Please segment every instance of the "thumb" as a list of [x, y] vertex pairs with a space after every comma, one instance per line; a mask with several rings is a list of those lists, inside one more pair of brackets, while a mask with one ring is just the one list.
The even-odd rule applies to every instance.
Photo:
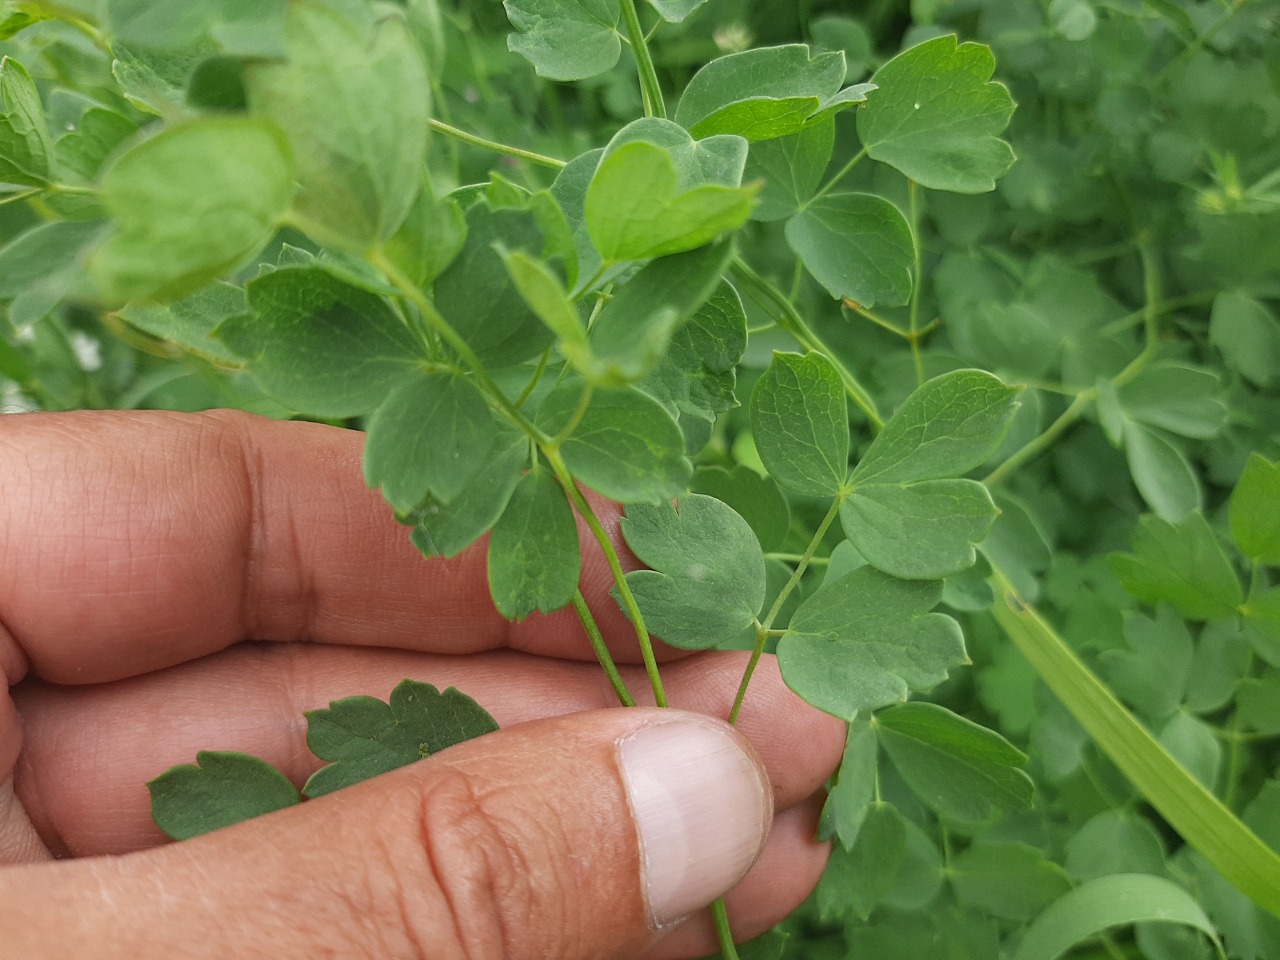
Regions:
[[451, 748], [440, 755], [317, 800], [178, 844], [117, 858], [24, 867], [0, 874], [0, 924], [16, 956], [292, 958], [324, 956], [469, 960], [624, 957], [642, 953], [685, 916], [709, 903], [740, 881], [763, 847], [772, 816], [771, 790], [759, 759], [736, 730], [709, 717], [672, 710], [612, 709], [530, 722]]

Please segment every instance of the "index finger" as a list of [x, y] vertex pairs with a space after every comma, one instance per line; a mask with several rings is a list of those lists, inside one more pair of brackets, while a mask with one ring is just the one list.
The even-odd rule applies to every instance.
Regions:
[[[571, 609], [510, 624], [494, 609], [488, 593], [485, 551], [473, 547], [452, 560], [421, 557], [386, 503], [363, 483], [360, 463], [364, 434], [319, 424], [273, 421], [230, 410], [204, 414], [89, 412], [23, 414], [0, 417], [0, 531], [0, 662], [12, 684], [29, 663], [41, 677], [60, 683], [102, 682], [146, 672], [216, 652], [246, 638], [385, 646], [445, 653], [470, 653], [502, 646], [556, 656], [592, 656]], [[582, 590], [620, 660], [638, 659], [630, 629], [608, 594], [612, 579], [598, 547], [583, 540]], [[597, 500], [603, 524], [616, 538], [617, 508]]]

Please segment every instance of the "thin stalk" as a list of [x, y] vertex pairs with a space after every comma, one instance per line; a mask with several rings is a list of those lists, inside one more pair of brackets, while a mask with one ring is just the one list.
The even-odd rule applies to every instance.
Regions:
[[756, 623], [756, 641], [736, 694], [728, 719], [729, 724], [735, 723], [742, 706], [750, 681], [762, 655], [766, 641], [772, 634], [771, 628], [786, 601], [801, 580], [830, 526], [837, 516], [844, 499], [844, 494], [837, 496], [806, 548], [790, 578], [780, 591], [764, 620]]
[[665, 103], [654, 65], [634, 0], [620, 0], [620, 6], [630, 46], [637, 65], [643, 104], [646, 116], [666, 118]]
[[570, 500], [600, 546], [614, 579], [625, 611], [635, 630], [644, 663], [657, 706], [666, 707], [667, 701], [652, 645], [642, 613], [625, 577], [616, 549], [592, 508], [576, 485], [558, 449], [544, 447], [543, 452]]
[[518, 408], [522, 407], [537, 386], [545, 372], [552, 352], [552, 347], [548, 346], [543, 352], [530, 380], [517, 398], [514, 405]]
[[572, 603], [587, 634], [597, 658], [622, 706], [633, 707], [637, 704], [629, 691], [604, 641], [600, 630], [580, 590], [576, 590], [573, 598]]
[[923, 282], [922, 273], [922, 257], [918, 195], [919, 191], [917, 184], [913, 179], [908, 181], [910, 229], [913, 243], [913, 281], [909, 312], [909, 334], [908, 338], [915, 368], [918, 386], [924, 383], [924, 369], [920, 346], [919, 319], [919, 306]]
[[32, 188], [24, 190], [4, 196], [0, 197], [0, 206], [25, 200], [41, 193], [43, 188]]
[[423, 318], [448, 345], [458, 354], [471, 370], [477, 381], [493, 399], [512, 423], [541, 445], [547, 444], [549, 440], [494, 383], [483, 365], [467, 343], [439, 312], [429, 298], [390, 261], [380, 249], [375, 248], [366, 255], [368, 262], [383, 274], [401, 294], [418, 309]]
[[803, 205], [806, 207], [826, 196], [867, 154], [865, 147], [853, 157], [833, 176], [824, 184], [812, 198]]
[[588, 382], [585, 386], [577, 406], [568, 421], [560, 432], [553, 438], [548, 446], [552, 449], [558, 450], [563, 443], [570, 437], [580, 424], [587, 411], [594, 393], [594, 385]]
[[733, 938], [729, 923], [725, 902], [723, 898], [719, 898], [712, 903], [711, 908], [718, 941], [723, 960], [740, 960]]
[[427, 123], [431, 129], [461, 142], [504, 155], [525, 160], [539, 165], [562, 170], [568, 162], [531, 151], [478, 136], [431, 117]]
[[1085, 410], [1096, 398], [1096, 391], [1091, 389], [1079, 393], [1063, 413], [1046, 429], [1019, 449], [984, 478], [982, 482], [989, 487], [999, 484], [1012, 473], [1043, 453], [1072, 425], [1082, 416]]
[[732, 265], [734, 274], [759, 296], [778, 309], [777, 325], [787, 332], [803, 347], [823, 353], [836, 367], [841, 376], [847, 394], [867, 419], [873, 431], [878, 431], [885, 425], [872, 397], [840, 359], [811, 329], [788, 299], [771, 283], [758, 274], [740, 258], [735, 258]]

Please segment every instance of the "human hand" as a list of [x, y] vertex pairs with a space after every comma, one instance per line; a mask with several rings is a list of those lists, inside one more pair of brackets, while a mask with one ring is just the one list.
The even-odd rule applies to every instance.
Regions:
[[[715, 950], [706, 915], [666, 926], [732, 888], [727, 907], [739, 940], [757, 934], [787, 914], [817, 881], [827, 850], [813, 841], [820, 787], [840, 757], [843, 726], [789, 694], [769, 659], [757, 671], [736, 732], [715, 721], [680, 711], [602, 709], [613, 697], [571, 611], [507, 624], [488, 601], [483, 551], [469, 551], [453, 561], [422, 559], [360, 476], [361, 434], [312, 424], [271, 422], [239, 414], [77, 414], [0, 417], [0, 661], [14, 698], [0, 697], [0, 861], [0, 957], [135, 956], [532, 958], [691, 957]], [[353, 694], [385, 695], [404, 676], [463, 690], [493, 714], [503, 730], [335, 794], [179, 844], [168, 844], [151, 822], [145, 781], [202, 749], [242, 750], [266, 758], [299, 783], [319, 764], [307, 751], [301, 712]], [[672, 704], [700, 714], [726, 716], [746, 654], [667, 652], [663, 674]], [[619, 661], [635, 662], [634, 638], [607, 593], [611, 581], [602, 559], [584, 543], [583, 591]], [[644, 671], [622, 666], [638, 696]]]

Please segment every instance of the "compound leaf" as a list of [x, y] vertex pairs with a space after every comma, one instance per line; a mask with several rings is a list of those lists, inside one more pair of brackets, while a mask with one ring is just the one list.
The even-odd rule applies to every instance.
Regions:
[[419, 377], [413, 377], [400, 384], [375, 411], [368, 424], [363, 464], [366, 484], [380, 490], [396, 510], [405, 511], [418, 507], [430, 494], [438, 503], [448, 504], [464, 492], [490, 451], [497, 420], [473, 382], [453, 373], [433, 371]]
[[301, 799], [297, 790], [284, 774], [268, 763], [255, 757], [237, 752], [202, 751], [197, 754], [196, 765], [181, 765], [170, 768], [147, 784], [151, 797], [152, 818], [171, 839], [184, 840], [298, 803]]
[[833, 364], [821, 354], [810, 352], [806, 354], [775, 353], [769, 367], [757, 383], [752, 395], [750, 409], [753, 434], [760, 457], [772, 477], [783, 487], [798, 493], [816, 496], [834, 496], [844, 483], [848, 473], [850, 438], [844, 385]]
[[868, 448], [852, 474], [856, 484], [927, 480], [958, 476], [981, 464], [999, 445], [1017, 409], [1020, 388], [1008, 386], [990, 374], [979, 370], [959, 370], [931, 379], [914, 391], [902, 404]]
[[455, 744], [498, 729], [492, 717], [471, 698], [452, 687], [442, 692], [428, 684], [405, 678], [392, 692], [388, 703], [366, 695], [332, 701], [327, 709], [306, 712], [308, 746], [317, 757], [331, 762], [314, 773], [305, 784], [302, 792], [311, 799], [420, 760]]
[[941, 579], [970, 567], [977, 559], [975, 545], [985, 537], [999, 513], [985, 486], [975, 480], [945, 479], [894, 484], [876, 483], [856, 486], [853, 493], [841, 504], [840, 517], [846, 536], [870, 564], [889, 574], [908, 579]]
[[503, 514], [494, 527], [489, 543], [488, 570], [490, 588], [496, 608], [508, 619], [522, 619], [536, 609], [546, 613], [561, 608], [569, 602], [578, 586], [581, 564], [578, 536], [572, 510], [560, 485], [551, 474], [541, 469], [532, 469], [518, 482]]
[[751, 625], [763, 605], [765, 593], [765, 566], [759, 543], [747, 522], [725, 503], [706, 495], [688, 494], [672, 505], [630, 505], [621, 526], [629, 548], [651, 569], [629, 572], [626, 578], [639, 603], [649, 631], [668, 644], [687, 649], [706, 649], [731, 640]]
[[1035, 785], [1021, 768], [1028, 758], [1001, 735], [935, 704], [915, 701], [877, 714], [875, 724], [882, 748], [918, 797], [943, 817], [966, 823], [982, 823], [1001, 811], [1013, 812], [1031, 807]]
[[1007, 173], [1014, 160], [1013, 150], [998, 136], [1007, 126], [1015, 106], [1005, 86], [990, 81], [996, 63], [989, 47], [974, 43], [957, 44], [955, 35], [946, 35], [915, 45], [883, 65], [872, 78], [878, 89], [857, 115], [858, 133], [870, 157], [887, 163], [926, 188], [964, 193], [979, 193], [994, 190], [995, 180]]
[[620, 14], [618, 4], [609, 0], [505, 0], [504, 5], [508, 18], [517, 31], [508, 36], [508, 49], [526, 58], [534, 67], [539, 76], [558, 81], [580, 80], [606, 72], [617, 63], [622, 48], [617, 30]]
[[90, 259], [88, 267], [108, 301], [180, 296], [232, 271], [258, 252], [271, 236], [290, 203], [295, 189], [288, 147], [273, 124], [262, 120], [242, 117], [207, 117], [171, 128], [125, 153], [106, 172], [102, 187], [102, 199], [117, 225]]
[[[659, 402], [632, 387], [595, 392], [577, 427], [560, 448], [565, 461], [574, 476], [599, 493], [625, 503], [661, 503], [675, 498], [686, 490], [693, 468], [684, 455], [684, 439], [677, 424]], [[538, 414], [538, 426], [554, 436], [570, 422], [581, 398], [582, 384], [569, 382], [556, 389], [545, 400]]]
[[815, 706], [850, 722], [859, 710], [874, 709], [905, 699], [909, 690], [927, 689], [944, 680], [950, 668], [968, 662], [959, 625], [948, 616], [930, 612], [941, 598], [941, 582], [897, 580], [866, 565], [822, 587], [804, 601], [792, 616], [787, 634], [778, 642], [777, 655], [784, 680], [796, 693]]
[[1141, 517], [1133, 536], [1133, 553], [1111, 555], [1111, 564], [1126, 590], [1139, 599], [1153, 605], [1167, 601], [1187, 619], [1204, 620], [1233, 616], [1244, 599], [1241, 585], [1213, 531], [1201, 513], [1193, 512], [1176, 524], [1149, 514]]
[[1230, 499], [1229, 514], [1232, 536], [1241, 553], [1255, 563], [1280, 564], [1280, 465], [1269, 461], [1257, 453], [1252, 453]]
[[293, 408], [321, 417], [351, 417], [368, 413], [382, 403], [391, 389], [410, 376], [422, 361], [420, 349], [410, 332], [382, 298], [342, 282], [321, 267], [296, 267], [272, 271], [249, 283], [246, 289], [253, 314], [229, 318], [217, 328], [215, 336], [246, 361], [250, 371], [268, 391]]
[[908, 223], [894, 204], [878, 196], [861, 193], [832, 194], [806, 204], [786, 223], [786, 239], [806, 268], [835, 299], [848, 299], [866, 307], [880, 303], [892, 306], [905, 304], [911, 296], [914, 242]]

